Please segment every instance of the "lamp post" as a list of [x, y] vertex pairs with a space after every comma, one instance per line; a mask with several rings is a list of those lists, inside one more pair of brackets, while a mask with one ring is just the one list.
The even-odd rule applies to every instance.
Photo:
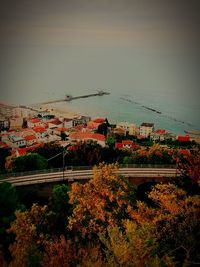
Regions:
[[67, 153], [68, 152], [64, 150], [69, 146], [70, 146], [70, 144], [66, 144], [68, 145], [63, 146], [63, 151], [60, 153], [59, 153], [48, 159], [46, 160], [49, 161], [53, 159], [62, 154], [62, 176], [64, 182], [64, 178], [65, 164], [65, 156]]
[[65, 150], [69, 145], [70, 147], [69, 143], [68, 145], [64, 146], [63, 147], [62, 159], [63, 171], [63, 180], [64, 182], [64, 178], [65, 166], [65, 157], [67, 153], [67, 150]]

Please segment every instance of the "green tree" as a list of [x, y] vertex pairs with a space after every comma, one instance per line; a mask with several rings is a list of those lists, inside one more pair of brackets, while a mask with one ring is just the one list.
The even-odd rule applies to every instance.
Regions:
[[[57, 144], [53, 143], [47, 143], [42, 146], [35, 149], [34, 152], [37, 153], [43, 157], [47, 159], [51, 158], [52, 158], [50, 161], [48, 161], [48, 167], [50, 167], [57, 168], [62, 167], [62, 157], [63, 147]], [[53, 158], [55, 155], [58, 155], [57, 157]], [[57, 154], [61, 154], [59, 155]]]
[[6, 158], [10, 155], [10, 151], [8, 149], [0, 148], [0, 173], [4, 171], [5, 171], [5, 166]]
[[69, 188], [66, 184], [61, 184], [63, 185], [55, 185], [53, 189], [52, 196], [49, 207], [55, 214], [55, 227], [58, 231], [56, 232], [60, 234], [66, 233], [68, 219], [68, 216], [72, 214], [72, 209], [73, 205], [69, 204], [69, 198], [68, 194]]
[[0, 243], [4, 248], [6, 250], [12, 240], [12, 236], [6, 232], [6, 230], [9, 226], [11, 222], [15, 219], [15, 214], [14, 214], [17, 209], [22, 209], [22, 205], [20, 205], [16, 191], [15, 187], [13, 187], [10, 183], [6, 182], [0, 184]]
[[46, 169], [48, 164], [46, 159], [40, 155], [36, 153], [29, 153], [23, 156], [19, 157], [13, 159], [13, 171], [19, 172], [20, 171], [28, 171]]
[[111, 148], [113, 148], [115, 146], [115, 142], [116, 142], [115, 138], [111, 136], [107, 137], [106, 141], [106, 145], [107, 145]]

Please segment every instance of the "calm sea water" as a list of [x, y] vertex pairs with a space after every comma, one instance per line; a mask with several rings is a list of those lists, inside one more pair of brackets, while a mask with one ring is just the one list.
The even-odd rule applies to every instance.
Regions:
[[[0, 101], [16, 104], [30, 104], [39, 103], [45, 101], [64, 98], [66, 94], [71, 94], [75, 96], [94, 93], [98, 90], [104, 90], [110, 92], [110, 95], [91, 97], [57, 104], [58, 106], [65, 107], [70, 110], [96, 117], [100, 116], [107, 117], [111, 123], [126, 121], [139, 125], [143, 122], [150, 122], [155, 123], [155, 128], [164, 128], [172, 132], [179, 134], [183, 134], [184, 130], [193, 129], [200, 130], [200, 108], [199, 101], [200, 97], [199, 88], [200, 80], [197, 66], [191, 56], [187, 57], [183, 55], [172, 55], [149, 51], [135, 50], [132, 48], [86, 47], [54, 47], [32, 47], [19, 49], [11, 54], [11, 49], [4, 51], [1, 48], [1, 74], [0, 84], [1, 92]], [[158, 114], [143, 107], [143, 106], [158, 110], [162, 114]]]
[[[135, 123], [139, 125], [143, 122], [150, 122], [154, 123], [156, 128], [164, 128], [171, 132], [174, 132], [178, 134], [184, 134], [184, 130], [193, 129], [200, 129], [197, 125], [200, 125], [199, 118], [198, 116], [193, 116], [190, 114], [200, 114], [199, 110], [198, 108], [191, 110], [191, 106], [178, 106], [169, 99], [156, 97], [150, 96], [145, 99], [141, 96], [134, 94], [119, 93], [115, 94], [111, 93], [110, 95], [100, 96], [83, 99], [75, 100], [70, 102], [57, 104], [57, 106], [65, 107], [73, 111], [77, 111], [82, 114], [89, 115], [93, 117], [98, 117], [100, 116], [107, 117], [109, 121], [113, 123], [118, 122], [127, 121], [131, 123]], [[161, 112], [161, 114], [151, 111], [144, 107], [149, 107]], [[80, 95], [77, 91], [74, 95]]]

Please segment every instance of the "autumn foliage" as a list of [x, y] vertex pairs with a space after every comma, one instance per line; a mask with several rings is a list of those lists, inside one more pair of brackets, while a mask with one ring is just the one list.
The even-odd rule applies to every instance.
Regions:
[[73, 231], [79, 232], [84, 237], [85, 235], [90, 236], [94, 233], [102, 232], [108, 225], [113, 226], [120, 225], [123, 219], [129, 218], [127, 211], [127, 206], [133, 206], [135, 199], [135, 191], [134, 187], [129, 184], [125, 179], [116, 174], [117, 169], [117, 165], [107, 165], [101, 164], [98, 168], [94, 168], [94, 172], [93, 179], [87, 183], [83, 185], [75, 183], [72, 186], [71, 192], [69, 193], [70, 199], [70, 203], [76, 203], [76, 206], [74, 210], [72, 215], [69, 220], [69, 228], [75, 230]]
[[[152, 187], [148, 195], [150, 202], [136, 200], [136, 189], [127, 180], [117, 174], [117, 165], [101, 164], [93, 169], [93, 179], [84, 184], [73, 183], [66, 198], [64, 193], [68, 190], [65, 185], [55, 189], [53, 198], [46, 207], [34, 204], [30, 210], [16, 212], [16, 218], [8, 231], [15, 235], [15, 241], [9, 246], [12, 258], [9, 266], [13, 267], [18, 266], [24, 267], [29, 266], [54, 267], [85, 266], [109, 267], [121, 266], [125, 267], [166, 266], [197, 266], [200, 261], [199, 249], [200, 245], [200, 199], [197, 193], [188, 191], [174, 182], [165, 184], [159, 183]], [[197, 178], [199, 174], [194, 167], [198, 165], [199, 157], [193, 158], [184, 162], [184, 167], [180, 173], [186, 175], [199, 187]], [[67, 228], [60, 230], [55, 228], [59, 225]], [[157, 148], [153, 148], [152, 154], [158, 153]], [[58, 224], [58, 216], [62, 223]], [[67, 221], [63, 225], [63, 219]]]

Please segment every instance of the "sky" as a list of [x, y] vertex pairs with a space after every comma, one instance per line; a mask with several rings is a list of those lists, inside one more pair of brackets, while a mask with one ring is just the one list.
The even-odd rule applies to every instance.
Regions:
[[88, 0], [1, 0], [0, 17], [0, 83], [1, 95], [0, 100], [16, 104], [32, 103], [63, 96], [67, 90], [73, 92], [91, 91], [95, 88], [108, 88], [111, 92], [123, 90], [129, 92], [133, 90], [142, 90], [150, 95], [160, 91], [165, 94], [173, 94], [182, 105], [188, 98], [197, 105], [200, 97], [199, 88], [199, 52], [200, 38], [199, 27], [200, 22], [199, 15], [200, 11], [199, 1], [185, 0]]

